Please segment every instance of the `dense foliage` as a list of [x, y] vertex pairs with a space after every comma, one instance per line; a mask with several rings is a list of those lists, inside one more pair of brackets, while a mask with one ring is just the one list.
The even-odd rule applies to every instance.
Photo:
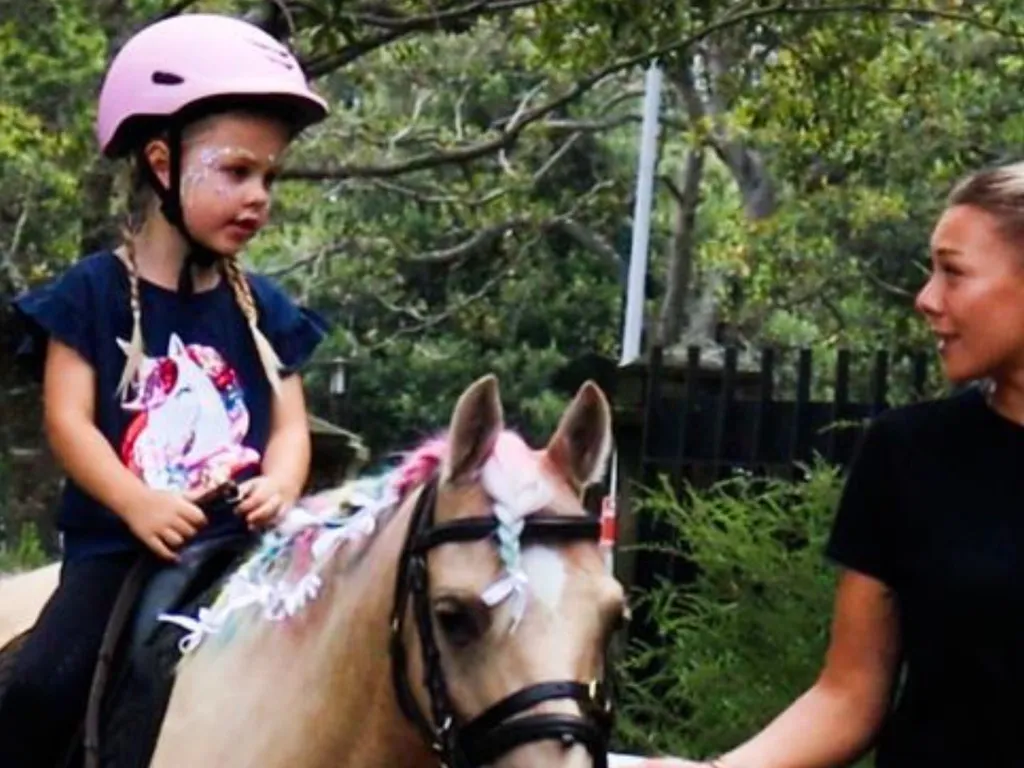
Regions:
[[678, 499], [665, 488], [649, 493], [639, 513], [665, 521], [672, 532], [663, 549], [696, 565], [699, 576], [686, 587], [667, 582], [645, 594], [639, 608], [649, 615], [657, 633], [653, 641], [636, 643], [629, 655], [629, 682], [625, 687], [620, 735], [627, 746], [642, 752], [703, 756], [728, 751], [758, 731], [815, 681], [827, 643], [836, 572], [822, 555], [841, 485], [841, 476], [834, 468], [815, 466], [800, 481], [762, 481], [740, 476]]
[[[163, 13], [217, 10], [245, 15], [293, 44], [334, 109], [332, 118], [293, 147], [273, 223], [247, 254], [252, 268], [277, 276], [294, 295], [328, 315], [335, 328], [321, 355], [348, 359], [352, 394], [344, 420], [380, 452], [395, 448], [441, 426], [454, 398], [474, 375], [498, 372], [512, 422], [532, 435], [546, 432], [562, 403], [548, 383], [561, 364], [587, 351], [617, 356], [624, 281], [630, 250], [638, 127], [645, 65], [656, 54], [665, 76], [648, 290], [648, 341], [866, 348], [916, 346], [925, 340], [909, 299], [921, 280], [929, 228], [948, 184], [966, 169], [1011, 155], [1024, 137], [1022, 118], [1013, 105], [1022, 63], [1019, 28], [1024, 14], [1013, 2], [833, 4], [662, 0], [626, 5], [605, 0], [391, 0], [367, 4], [329, 0], [27, 0], [3, 3], [0, 15], [0, 298], [50, 277], [82, 253], [114, 241], [123, 201], [114, 166], [97, 159], [91, 129], [100, 76], [110, 55], [133, 31]], [[0, 369], [0, 455], [39, 449], [37, 401], [4, 363]], [[308, 379], [315, 407], [327, 413], [327, 367], [312, 367]]]

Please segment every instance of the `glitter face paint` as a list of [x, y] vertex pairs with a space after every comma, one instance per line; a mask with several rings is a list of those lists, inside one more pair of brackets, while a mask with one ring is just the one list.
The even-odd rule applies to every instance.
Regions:
[[184, 142], [180, 191], [181, 202], [189, 232], [202, 245], [226, 256], [235, 255], [267, 223], [271, 205], [271, 187], [278, 172], [280, 159], [288, 148], [290, 137], [286, 126], [276, 120], [246, 114], [224, 113], [188, 133]]
[[212, 184], [209, 190], [222, 199], [232, 194], [232, 183], [228, 175], [228, 169], [235, 164], [257, 168], [277, 168], [277, 156], [273, 154], [267, 156], [262, 161], [251, 151], [238, 147], [204, 147], [199, 151], [198, 156], [182, 171], [181, 192], [183, 204], [190, 205], [194, 200], [195, 193], [208, 183]]

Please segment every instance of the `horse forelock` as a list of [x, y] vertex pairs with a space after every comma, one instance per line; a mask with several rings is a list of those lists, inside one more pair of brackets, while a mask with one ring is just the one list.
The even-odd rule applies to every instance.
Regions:
[[495, 504], [502, 507], [515, 517], [519, 518], [545, 508], [551, 504], [555, 493], [553, 484], [544, 476], [543, 467], [538, 455], [520, 436], [513, 432], [502, 432], [481, 471], [481, 480], [484, 490]]
[[439, 466], [447, 450], [447, 439], [443, 434], [429, 439], [412, 451], [406, 454], [405, 458], [395, 471], [395, 487], [400, 497], [405, 498], [412, 489], [426, 482]]

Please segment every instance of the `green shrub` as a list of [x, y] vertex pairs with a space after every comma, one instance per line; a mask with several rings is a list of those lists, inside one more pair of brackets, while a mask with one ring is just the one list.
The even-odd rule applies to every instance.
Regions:
[[0, 542], [0, 573], [14, 572], [44, 566], [49, 561], [35, 524], [27, 523], [22, 525], [15, 536], [8, 541]]
[[639, 511], [667, 522], [672, 535], [658, 547], [694, 562], [699, 575], [686, 586], [662, 582], [639, 597], [642, 609], [649, 612], [659, 639], [647, 646], [635, 641], [626, 651], [626, 681], [621, 696], [620, 740], [632, 751], [700, 757], [730, 749], [756, 733], [816, 679], [827, 643], [836, 573], [822, 554], [843, 482], [838, 469], [816, 464], [795, 482], [738, 475], [702, 492], [688, 491], [683, 499], [676, 498], [667, 484], [644, 495]]

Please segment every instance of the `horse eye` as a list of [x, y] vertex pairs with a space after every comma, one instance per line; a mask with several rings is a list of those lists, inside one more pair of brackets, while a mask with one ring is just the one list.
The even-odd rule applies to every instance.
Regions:
[[481, 637], [485, 628], [485, 622], [475, 608], [460, 600], [446, 596], [435, 601], [434, 606], [434, 613], [438, 626], [448, 642], [455, 647], [465, 647], [473, 643]]

